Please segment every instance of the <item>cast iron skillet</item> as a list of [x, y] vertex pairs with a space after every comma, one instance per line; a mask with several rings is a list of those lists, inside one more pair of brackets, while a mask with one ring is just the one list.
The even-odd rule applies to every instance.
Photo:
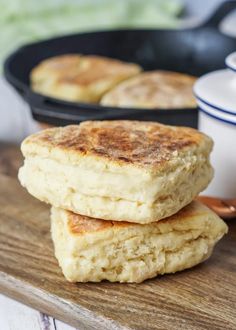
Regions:
[[127, 109], [104, 107], [93, 104], [74, 103], [58, 100], [31, 92], [29, 85], [29, 74], [32, 68], [44, 59], [61, 54], [71, 53], [94, 54], [106, 56], [126, 61], [135, 62], [139, 64], [146, 70], [160, 69], [177, 71], [199, 76], [207, 72], [219, 69], [224, 67], [224, 59], [230, 53], [236, 50], [236, 39], [219, 33], [218, 26], [221, 20], [232, 10], [236, 8], [236, 1], [225, 1], [204, 24], [196, 28], [176, 30], [133, 29], [129, 30], [115, 30], [76, 34], [47, 40], [27, 45], [19, 49], [7, 58], [4, 65], [4, 73], [7, 80], [23, 97], [29, 103], [34, 118], [39, 121], [55, 125], [64, 125], [92, 119], [131, 119], [160, 121], [167, 124], [182, 125], [197, 127], [197, 109], [176, 109], [168, 110], [158, 109], [154, 110], [136, 109]]

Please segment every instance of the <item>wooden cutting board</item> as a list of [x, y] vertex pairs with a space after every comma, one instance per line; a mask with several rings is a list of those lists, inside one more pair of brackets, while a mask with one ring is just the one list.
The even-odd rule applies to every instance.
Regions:
[[53, 248], [49, 231], [49, 207], [32, 198], [19, 184], [16, 178], [16, 170], [21, 161], [20, 153], [16, 148], [0, 147], [0, 200], [0, 292], [81, 329], [111, 330], [116, 329], [138, 329], [142, 330], [157, 329], [187, 329], [236, 329], [236, 221], [231, 221], [229, 234], [219, 243], [211, 259], [195, 268], [172, 275], [167, 275], [139, 284], [115, 284], [104, 282], [97, 284], [70, 284], [64, 278], [53, 254]]

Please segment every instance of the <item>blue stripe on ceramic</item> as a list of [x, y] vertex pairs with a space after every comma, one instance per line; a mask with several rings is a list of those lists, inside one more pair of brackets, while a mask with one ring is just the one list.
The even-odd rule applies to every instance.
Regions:
[[200, 111], [209, 116], [210, 117], [223, 122], [229, 124], [234, 125], [232, 126], [236, 126], [236, 123], [232, 122], [228, 120], [223, 119], [212, 114], [211, 114], [205, 110], [203, 109], [199, 106], [199, 111]]
[[232, 71], [236, 72], [236, 69], [228, 64], [225, 65]]
[[236, 52], [234, 52], [230, 54], [226, 57], [225, 62], [226, 66], [231, 70], [235, 72], [236, 72]]
[[194, 92], [195, 97], [200, 101], [210, 107], [221, 112], [228, 114], [235, 115], [236, 117], [236, 112], [234, 112], [220, 108], [206, 101], [201, 98], [195, 93]]

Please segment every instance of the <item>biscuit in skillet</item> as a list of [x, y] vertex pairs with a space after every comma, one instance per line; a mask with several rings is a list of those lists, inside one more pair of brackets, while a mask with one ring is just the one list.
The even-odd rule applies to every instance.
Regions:
[[103, 94], [122, 81], [135, 75], [141, 71], [141, 67], [132, 63], [127, 63], [114, 59], [92, 55], [87, 55], [69, 54], [53, 57], [45, 60], [38, 64], [31, 72], [30, 77], [32, 89], [36, 92], [41, 94], [68, 101], [95, 102], [99, 101]]
[[196, 107], [196, 103], [192, 89], [196, 79], [195, 77], [185, 74], [168, 71], [151, 71], [149, 72], [144, 72], [119, 84], [105, 94], [102, 98], [100, 103], [105, 106], [135, 108], [144, 108], [148, 109], [157, 108], [167, 109], [176, 108], [192, 108]]

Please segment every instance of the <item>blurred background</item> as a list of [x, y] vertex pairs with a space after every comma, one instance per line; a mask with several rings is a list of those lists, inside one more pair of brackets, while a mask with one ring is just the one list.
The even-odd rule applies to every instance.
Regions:
[[[223, 0], [200, 0], [196, 1], [190, 0], [104, 0], [42, 0], [38, 1], [22, 0], [10, 0], [6, 1], [0, 0], [1, 9], [0, 18], [1, 39], [0, 40], [0, 62], [1, 66], [0, 83], [0, 110], [1, 114], [0, 129], [0, 141], [19, 142], [27, 135], [38, 129], [38, 124], [32, 120], [28, 107], [24, 102], [7, 83], [2, 76], [2, 64], [7, 55], [19, 46], [30, 42], [55, 36], [77, 32], [125, 27], [170, 28], [187, 28], [192, 26], [196, 26], [205, 20]], [[234, 12], [222, 22], [220, 28], [224, 33], [236, 36], [236, 13]]]

